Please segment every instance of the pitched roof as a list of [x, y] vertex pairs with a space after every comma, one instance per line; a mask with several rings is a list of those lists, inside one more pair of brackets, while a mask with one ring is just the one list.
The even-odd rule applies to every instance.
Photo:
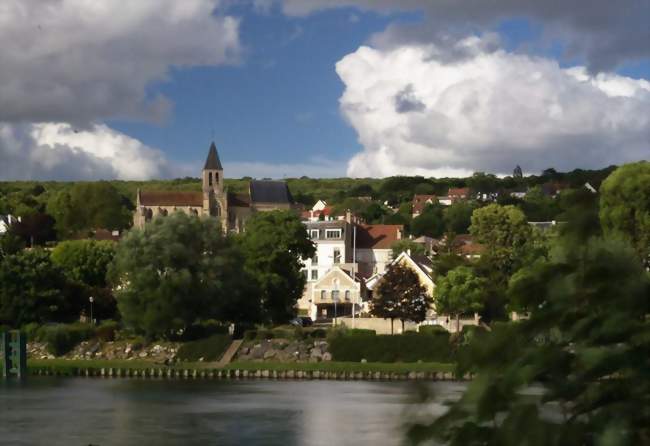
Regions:
[[250, 207], [250, 198], [248, 194], [244, 193], [236, 193], [228, 192], [228, 205], [234, 207]]
[[216, 146], [213, 141], [210, 146], [208, 155], [203, 170], [223, 170], [217, 151]]
[[358, 249], [390, 249], [393, 243], [401, 238], [401, 235], [403, 231], [403, 225], [357, 225], [357, 236], [356, 245]]
[[293, 199], [287, 185], [284, 181], [254, 180], [250, 182], [250, 198], [251, 202], [266, 203], [293, 203]]
[[447, 195], [450, 197], [459, 198], [465, 198], [469, 196], [470, 189], [468, 188], [450, 188]]
[[146, 206], [182, 206], [203, 207], [203, 196], [202, 192], [163, 191], [140, 191], [140, 204]]
[[420, 195], [416, 194], [413, 198], [412, 205], [412, 213], [421, 213], [425, 207], [425, 206], [429, 204], [433, 204], [437, 203], [437, 199], [435, 195]]

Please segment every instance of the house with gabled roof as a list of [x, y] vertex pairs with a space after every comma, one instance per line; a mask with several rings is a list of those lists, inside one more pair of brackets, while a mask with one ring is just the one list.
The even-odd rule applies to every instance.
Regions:
[[173, 212], [179, 211], [192, 215], [213, 217], [219, 219], [224, 230], [239, 232], [244, 229], [245, 222], [253, 213], [274, 210], [286, 210], [294, 208], [294, 201], [285, 181], [259, 180], [253, 180], [249, 182], [248, 189], [245, 193], [235, 193], [227, 190], [224, 186], [224, 170], [217, 151], [216, 145], [212, 142], [201, 174], [202, 182], [202, 191], [157, 191], [137, 190], [136, 207], [134, 214], [134, 227], [141, 228], [153, 218], [168, 215]]
[[422, 214], [423, 211], [426, 206], [431, 205], [438, 203], [436, 195], [429, 195], [415, 194], [412, 201], [412, 217], [414, 218]]

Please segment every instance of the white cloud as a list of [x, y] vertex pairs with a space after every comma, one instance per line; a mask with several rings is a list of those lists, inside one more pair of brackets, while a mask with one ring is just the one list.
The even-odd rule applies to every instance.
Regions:
[[[508, 173], [518, 163], [527, 171], [537, 172], [549, 167], [560, 169], [599, 167], [647, 158], [650, 154], [650, 83], [613, 74], [590, 75], [584, 67], [562, 69], [555, 60], [509, 53], [502, 50], [486, 49], [485, 42], [477, 36], [458, 41], [454, 48], [440, 48], [433, 44], [405, 44], [383, 48], [362, 47], [337, 63], [336, 69], [346, 88], [340, 100], [341, 111], [356, 131], [364, 150], [353, 158], [348, 165], [348, 174], [352, 176], [385, 176], [398, 174], [439, 176], [462, 175], [481, 170], [497, 173]], [[462, 57], [448, 58], [449, 51], [462, 53]]]
[[[596, 72], [612, 68], [627, 60], [637, 60], [650, 57], [650, 28], [647, 23], [650, 12], [650, 3], [646, 0], [626, 0], [619, 2], [608, 0], [571, 0], [555, 1], [531, 0], [495, 0], [487, 1], [465, 0], [279, 0], [286, 15], [302, 16], [330, 8], [352, 7], [379, 12], [422, 11], [426, 16], [428, 21], [421, 32], [459, 32], [475, 31], [477, 27], [484, 30], [504, 19], [525, 17], [544, 25], [543, 37], [547, 42], [556, 43], [558, 39], [565, 44], [567, 57], [584, 57], [591, 71]], [[411, 32], [406, 28], [406, 35]]]
[[[161, 152], [145, 145], [139, 141], [102, 124], [94, 124], [83, 130], [78, 130], [66, 123], [12, 124], [0, 123], [0, 180], [30, 179], [73, 180], [120, 179], [124, 180], [157, 178], [174, 176], [171, 168]], [[175, 175], [183, 169], [173, 168]]]
[[213, 65], [236, 62], [240, 49], [238, 20], [232, 17], [216, 15], [215, 10], [220, 4], [220, 0], [141, 0], [133, 1], [111, 0], [94, 1], [78, 0], [3, 0], [0, 6], [0, 94], [0, 121], [11, 122], [71, 122], [80, 125], [109, 117], [121, 117], [162, 120], [171, 107], [163, 96], [148, 94], [147, 87], [153, 82], [164, 80], [171, 66], [181, 67], [201, 65]]

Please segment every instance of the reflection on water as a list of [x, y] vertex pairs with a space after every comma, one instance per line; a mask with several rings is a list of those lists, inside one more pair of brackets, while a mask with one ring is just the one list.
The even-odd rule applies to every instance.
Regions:
[[[225, 445], [389, 445], [401, 443], [402, 435], [400, 424], [413, 393], [409, 383], [393, 382], [273, 381], [181, 381], [31, 377], [25, 382], [0, 382], [0, 444], [17, 445], [165, 445], [188, 444]], [[459, 396], [464, 385], [446, 382], [430, 384], [440, 399]], [[441, 412], [444, 406], [434, 404], [432, 412]]]

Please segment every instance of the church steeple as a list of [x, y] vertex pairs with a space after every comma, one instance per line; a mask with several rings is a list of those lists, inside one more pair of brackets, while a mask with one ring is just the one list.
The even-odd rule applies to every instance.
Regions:
[[210, 146], [208, 155], [202, 172], [203, 190], [205, 192], [214, 192], [216, 195], [220, 195], [223, 191], [223, 168], [219, 158], [216, 146], [213, 141]]

